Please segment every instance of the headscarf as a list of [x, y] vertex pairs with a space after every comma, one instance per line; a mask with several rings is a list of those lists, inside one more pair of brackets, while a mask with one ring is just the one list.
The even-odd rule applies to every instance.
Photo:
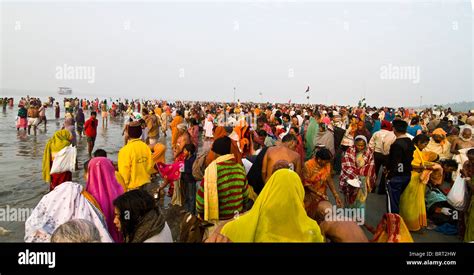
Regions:
[[288, 169], [280, 169], [273, 174], [265, 185], [255, 202], [251, 210], [238, 218], [228, 223], [222, 228], [221, 233], [234, 242], [323, 242], [324, 240], [318, 224], [307, 216], [303, 203], [305, 192], [299, 176], [294, 172]]
[[107, 230], [104, 222], [104, 218], [101, 212], [88, 201], [84, 195], [83, 187], [80, 184], [71, 182], [64, 182], [43, 197], [33, 211], [25, 223], [25, 233], [24, 242], [49, 242], [52, 234], [60, 225], [73, 219], [84, 219], [93, 223], [97, 228], [101, 238], [101, 242], [113, 242]]
[[213, 136], [214, 140], [216, 140], [220, 138], [228, 135], [224, 127], [220, 126], [219, 126], [215, 128]]
[[316, 139], [317, 138], [317, 134], [319, 130], [319, 125], [316, 120], [312, 116], [309, 121], [309, 125], [307, 129], [305, 137], [306, 145], [306, 159], [308, 159], [312, 157]]
[[432, 133], [432, 135], [439, 135], [443, 137], [443, 140], [439, 143], [442, 145], [444, 145], [446, 142], [446, 134], [447, 134], [442, 128], [439, 128], [435, 129]]
[[354, 140], [355, 141], [360, 140], [358, 139], [362, 139], [367, 145], [368, 141], [367, 143], [367, 138], [363, 135], [359, 135], [355, 137]]
[[388, 131], [392, 131], [392, 127], [391, 123], [387, 120], [383, 120], [381, 124], [381, 128], [386, 130]]
[[187, 129], [187, 127], [185, 123], [182, 123], [177, 125], [177, 129], [181, 131], [186, 131]]
[[104, 215], [109, 232], [112, 238], [116, 242], [122, 242], [122, 237], [114, 225], [114, 207], [112, 203], [117, 197], [124, 193], [123, 187], [117, 182], [115, 175], [115, 170], [111, 160], [104, 157], [95, 157], [88, 163], [88, 177], [86, 187], [86, 191], [93, 196], [100, 207]]
[[408, 229], [401, 216], [397, 214], [391, 213], [385, 213], [382, 219], [378, 225], [375, 233], [372, 242], [387, 243], [412, 243], [413, 241], [412, 237]]
[[42, 174], [43, 178], [47, 183], [51, 182], [51, 177], [50, 173], [51, 169], [52, 154], [60, 151], [64, 148], [70, 145], [71, 143], [70, 141], [72, 137], [71, 133], [68, 130], [64, 129], [62, 130], [56, 131], [52, 138], [49, 139], [45, 147], [43, 156], [42, 169]]
[[165, 158], [166, 146], [160, 143], [157, 143], [154, 147], [153, 151], [152, 158], [155, 163], [165, 163]]

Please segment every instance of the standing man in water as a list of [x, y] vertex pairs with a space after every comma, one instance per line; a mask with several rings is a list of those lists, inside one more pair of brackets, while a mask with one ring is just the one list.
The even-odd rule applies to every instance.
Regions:
[[56, 120], [60, 118], [60, 109], [59, 102], [56, 102], [55, 105], [54, 109], [55, 111], [55, 118]]
[[36, 104], [35, 102], [31, 102], [27, 112], [28, 118], [28, 135], [30, 135], [30, 132], [32, 125], [33, 127], [35, 137], [37, 134], [37, 125], [38, 125], [40, 120], [39, 116], [39, 112], [36, 106]]
[[84, 127], [85, 134], [87, 138], [88, 148], [88, 153], [89, 157], [91, 157], [94, 146], [97, 133], [98, 120], [96, 118], [97, 113], [93, 111], [92, 113], [91, 111], [91, 117], [85, 122]]
[[41, 107], [39, 109], [39, 116], [40, 120], [38, 124], [38, 125], [44, 122], [44, 129], [46, 132], [47, 124], [46, 113], [46, 109], [48, 105], [48, 103], [43, 103]]
[[103, 127], [107, 128], [108, 120], [108, 113], [107, 100], [106, 101], [105, 99], [101, 105], [102, 125]]

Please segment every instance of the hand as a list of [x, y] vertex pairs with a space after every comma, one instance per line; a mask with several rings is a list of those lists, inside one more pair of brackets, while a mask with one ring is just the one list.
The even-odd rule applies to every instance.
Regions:
[[442, 208], [441, 211], [441, 213], [448, 216], [452, 215], [451, 210], [452, 209], [446, 208]]

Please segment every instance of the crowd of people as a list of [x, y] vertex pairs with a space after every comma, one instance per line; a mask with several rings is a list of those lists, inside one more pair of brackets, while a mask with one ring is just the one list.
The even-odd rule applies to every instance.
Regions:
[[[43, 120], [46, 126], [44, 108], [54, 105], [56, 120], [60, 115], [60, 107], [64, 108], [64, 126], [53, 135], [46, 145], [43, 158], [43, 179], [50, 184], [50, 193], [44, 196], [26, 223], [25, 241], [98, 242], [173, 242], [171, 230], [162, 212], [160, 201], [165, 195], [171, 197], [171, 204], [182, 207], [186, 213], [179, 230], [179, 241], [234, 242], [380, 242], [413, 241], [410, 233], [435, 230], [444, 234], [456, 235], [465, 242], [474, 242], [474, 141], [472, 135], [474, 111], [455, 112], [450, 109], [379, 108], [367, 106], [334, 106], [299, 104], [220, 103], [179, 101], [172, 103], [160, 100], [115, 100], [109, 108], [106, 100], [67, 99], [61, 104], [53, 99], [43, 105], [37, 98], [20, 100], [17, 129], [36, 128]], [[339, 221], [329, 219], [327, 214], [336, 208], [353, 209], [365, 216], [367, 196], [386, 196], [387, 205], [385, 213], [376, 229], [367, 224], [360, 225], [354, 220]], [[99, 122], [97, 114], [102, 117], [102, 128], [108, 127], [108, 116], [123, 117], [123, 145], [114, 163], [103, 149], [94, 150]], [[85, 188], [73, 181], [70, 167], [78, 166], [73, 149], [84, 132], [87, 139], [90, 160], [84, 162]], [[172, 163], [165, 162], [166, 144], [160, 142], [160, 137], [171, 133]], [[464, 197], [453, 202], [452, 189], [458, 190], [461, 185]], [[364, 229], [375, 235], [368, 239]], [[75, 209], [64, 209], [67, 204]]]

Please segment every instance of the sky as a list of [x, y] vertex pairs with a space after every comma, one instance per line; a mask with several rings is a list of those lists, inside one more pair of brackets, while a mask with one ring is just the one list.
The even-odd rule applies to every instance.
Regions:
[[292, 1], [236, 1], [218, 2], [190, 1], [170, 2], [164, 1], [130, 2], [107, 1], [85, 2], [1, 1], [0, 66], [0, 94], [31, 95], [55, 95], [59, 87], [71, 87], [75, 96], [90, 95], [112, 97], [229, 101], [237, 100], [263, 102], [309, 102], [328, 104], [355, 104], [364, 96], [368, 105], [385, 106], [412, 106], [474, 100], [473, 79], [473, 10], [470, 1]]

